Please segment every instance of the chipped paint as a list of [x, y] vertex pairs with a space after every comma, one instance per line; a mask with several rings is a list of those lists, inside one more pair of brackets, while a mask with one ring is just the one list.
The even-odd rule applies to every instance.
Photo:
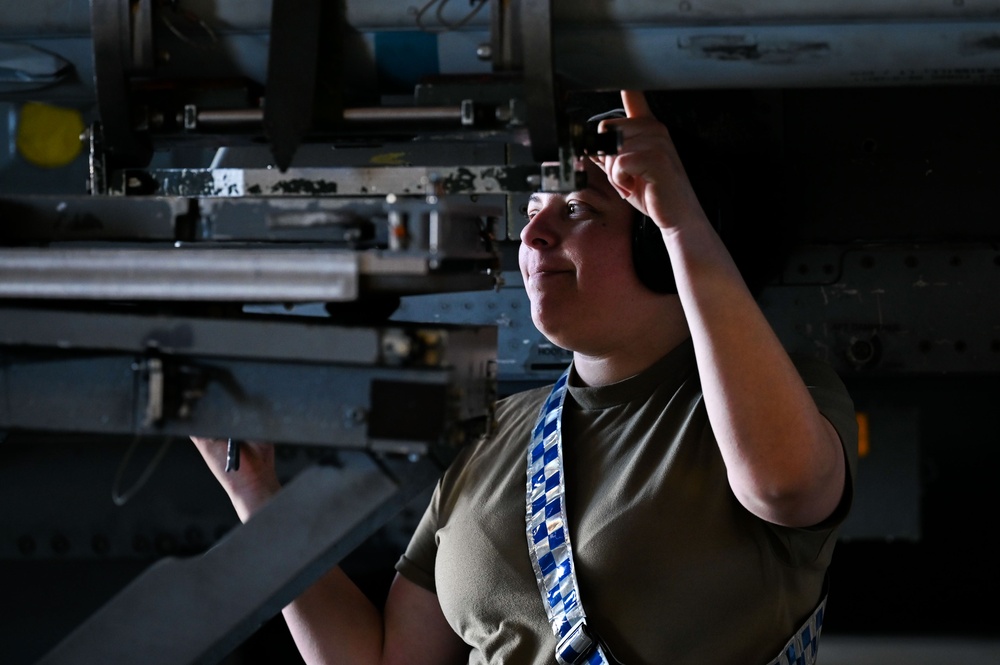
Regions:
[[[209, 172], [211, 178], [212, 190], [209, 194], [215, 196], [239, 196], [243, 194], [245, 185], [244, 172], [239, 169], [214, 169]], [[190, 171], [191, 174], [201, 175], [201, 171]]]
[[680, 43], [681, 48], [688, 49], [694, 56], [719, 61], [747, 61], [765, 64], [798, 64], [804, 61], [811, 61], [829, 56], [833, 50], [829, 42], [812, 40], [758, 41], [751, 35], [734, 34], [736, 35], [698, 35], [685, 38]]
[[218, 169], [212, 170], [178, 169], [161, 169], [150, 172], [160, 183], [160, 194], [177, 196], [239, 197], [248, 196], [346, 196], [400, 193], [404, 194], [423, 193], [433, 186], [437, 194], [485, 194], [535, 191], [538, 187], [531, 184], [531, 176], [539, 177], [538, 165], [459, 166], [434, 168], [377, 166], [358, 168], [324, 168], [294, 169], [280, 176], [276, 171], [253, 169]]
[[537, 165], [529, 166], [509, 166], [505, 168], [494, 167], [483, 169], [482, 177], [496, 180], [501, 190], [508, 192], [515, 192], [534, 191], [534, 187], [529, 184], [529, 179], [531, 175], [540, 176], [540, 171]]
[[337, 193], [338, 189], [337, 182], [325, 180], [315, 180], [303, 178], [295, 178], [293, 179], [277, 181], [271, 185], [271, 193], [278, 194], [332, 195]]
[[470, 169], [463, 167], [458, 167], [450, 175], [442, 180], [442, 188], [445, 193], [456, 193], [471, 192], [475, 191], [476, 177]]

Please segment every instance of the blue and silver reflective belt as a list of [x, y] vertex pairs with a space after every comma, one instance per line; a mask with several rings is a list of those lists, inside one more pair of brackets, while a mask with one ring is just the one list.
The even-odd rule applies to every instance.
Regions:
[[587, 627], [575, 573], [565, 508], [565, 489], [562, 458], [561, 416], [567, 388], [568, 369], [555, 384], [542, 410], [532, 435], [527, 458], [526, 524], [529, 550], [540, 593], [557, 642], [556, 657], [560, 663], [574, 665], [581, 663], [592, 665], [607, 665], [609, 661], [596, 637]]
[[[541, 596], [551, 625], [557, 640], [556, 659], [563, 664], [609, 665], [610, 661], [597, 635], [587, 627], [576, 578], [565, 508], [565, 487], [562, 458], [561, 420], [569, 373], [568, 369], [555, 384], [542, 408], [531, 438], [527, 459], [526, 521], [529, 552]], [[825, 592], [822, 600], [811, 615], [769, 665], [815, 665], [818, 645], [827, 600]]]

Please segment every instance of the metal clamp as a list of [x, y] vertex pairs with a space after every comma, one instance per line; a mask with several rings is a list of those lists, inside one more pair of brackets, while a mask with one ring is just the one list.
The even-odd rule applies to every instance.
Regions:
[[556, 656], [560, 663], [568, 665], [575, 665], [586, 661], [597, 647], [597, 642], [591, 634], [585, 622], [581, 620], [571, 628], [569, 632], [559, 640], [556, 650]]

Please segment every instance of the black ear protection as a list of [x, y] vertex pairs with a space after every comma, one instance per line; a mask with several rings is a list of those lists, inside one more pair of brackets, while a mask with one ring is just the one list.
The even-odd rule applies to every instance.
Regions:
[[[661, 294], [677, 294], [677, 289], [669, 256], [659, 228], [648, 216], [636, 211], [634, 218], [632, 232], [632, 255], [635, 271], [641, 283], [653, 292]], [[609, 118], [626, 118], [626, 110], [618, 108], [592, 116], [587, 121], [589, 126], [595, 129], [600, 121]], [[710, 219], [714, 227], [719, 230], [718, 221], [710, 214]]]
[[[636, 273], [641, 283], [654, 292], [664, 294], [676, 294], [677, 290], [668, 254], [658, 227], [650, 218], [636, 211], [632, 229], [632, 256]], [[595, 130], [600, 121], [609, 118], [623, 118], [627, 115], [624, 109], [617, 108], [590, 117], [586, 123]]]
[[[674, 272], [670, 264], [670, 257], [659, 228], [654, 221], [636, 210], [632, 226], [632, 262], [640, 281], [646, 288], [655, 293], [673, 294], [677, 292], [677, 283], [674, 279]], [[586, 124], [595, 132], [600, 121], [609, 118], [626, 118], [625, 109], [618, 108], [589, 117]], [[705, 212], [716, 231], [721, 231], [720, 221], [718, 217], [717, 201], [710, 195], [707, 202], [713, 204], [706, 207]], [[710, 193], [702, 190], [702, 194]], [[702, 183], [703, 188], [707, 183]]]
[[677, 289], [669, 256], [659, 228], [649, 217], [636, 211], [633, 222], [632, 237], [632, 255], [635, 271], [641, 283], [653, 292], [664, 294], [677, 294]]

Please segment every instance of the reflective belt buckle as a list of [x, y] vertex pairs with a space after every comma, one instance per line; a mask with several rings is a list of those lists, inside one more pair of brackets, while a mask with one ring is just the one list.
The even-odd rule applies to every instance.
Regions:
[[597, 647], [597, 642], [591, 635], [584, 621], [581, 620], [571, 628], [565, 636], [559, 640], [556, 650], [556, 655], [559, 662], [568, 665], [576, 665], [586, 660]]

